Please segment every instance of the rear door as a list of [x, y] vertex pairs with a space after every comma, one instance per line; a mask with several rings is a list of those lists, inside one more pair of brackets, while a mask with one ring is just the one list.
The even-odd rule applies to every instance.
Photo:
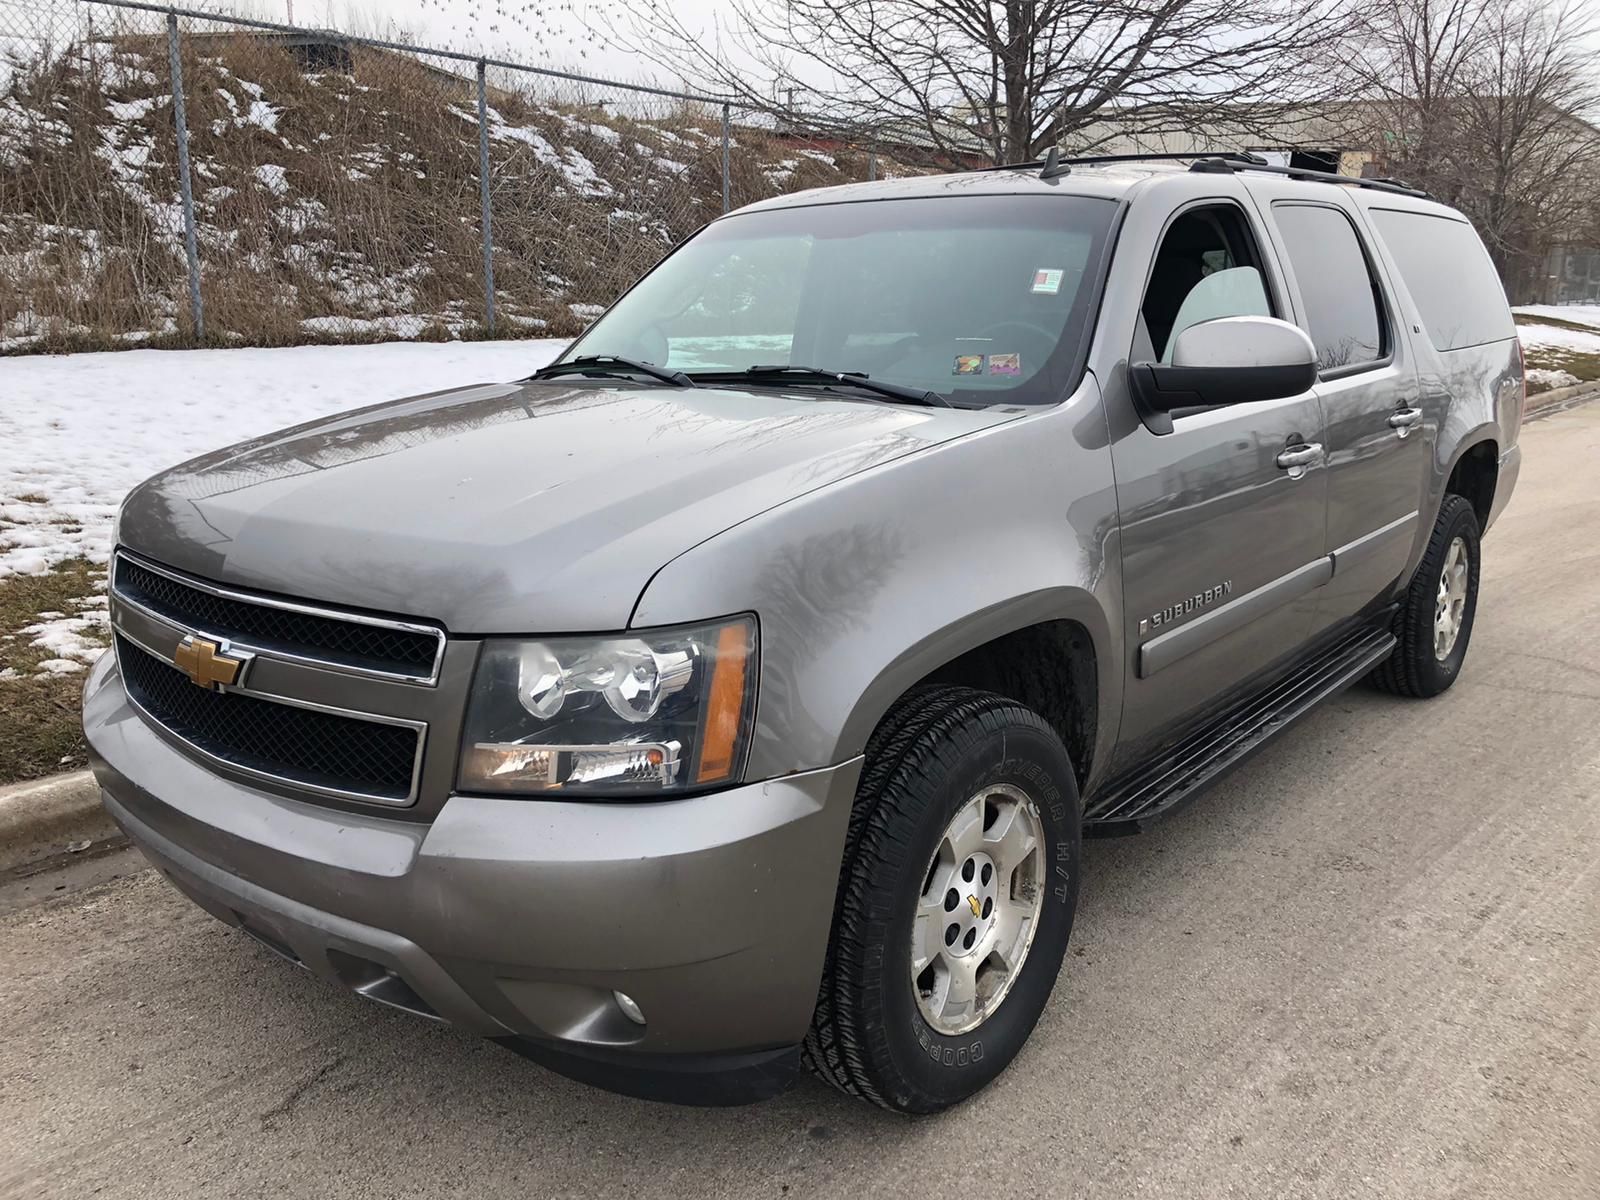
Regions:
[[1327, 489], [1326, 552], [1332, 557], [1333, 577], [1320, 591], [1311, 633], [1326, 629], [1387, 598], [1404, 571], [1415, 537], [1433, 433], [1419, 400], [1418, 372], [1405, 331], [1395, 315], [1400, 311], [1360, 214], [1336, 186], [1250, 179], [1248, 187], [1267, 214], [1280, 257], [1287, 265], [1296, 321], [1311, 336], [1319, 355], [1318, 393], [1324, 418]]

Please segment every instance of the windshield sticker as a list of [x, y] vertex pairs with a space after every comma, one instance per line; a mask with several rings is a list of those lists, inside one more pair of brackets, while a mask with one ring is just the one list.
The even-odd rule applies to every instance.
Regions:
[[1064, 275], [1064, 269], [1038, 269], [1034, 275], [1031, 291], [1035, 294], [1055, 295], [1059, 292]]
[[953, 375], [980, 375], [984, 373], [985, 356], [981, 354], [974, 355], [955, 355]]
[[999, 376], [1020, 376], [1021, 372], [1020, 353], [997, 353], [988, 356], [988, 370], [990, 375]]

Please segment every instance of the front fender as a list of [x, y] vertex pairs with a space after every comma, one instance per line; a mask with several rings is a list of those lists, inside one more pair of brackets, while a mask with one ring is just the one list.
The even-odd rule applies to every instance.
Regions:
[[1115, 496], [1104, 414], [1092, 375], [1069, 400], [880, 466], [789, 501], [712, 537], [667, 564], [648, 584], [633, 615], [634, 626], [669, 624], [752, 610], [760, 620], [760, 676], [756, 725], [747, 777], [757, 779], [838, 763], [861, 752], [870, 733], [897, 697], [937, 668], [982, 643], [1038, 622], [1068, 618], [1081, 624], [1093, 640], [1099, 669], [1096, 762], [1108, 761], [1122, 707], [1121, 601]]

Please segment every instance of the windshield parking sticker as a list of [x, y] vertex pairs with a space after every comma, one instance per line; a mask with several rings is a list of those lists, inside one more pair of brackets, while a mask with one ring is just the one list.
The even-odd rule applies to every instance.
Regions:
[[997, 353], [988, 356], [988, 374], [998, 376], [1019, 376], [1021, 372], [1020, 353]]
[[974, 355], [955, 355], [953, 374], [958, 376], [965, 375], [979, 375], [983, 374], [985, 363], [985, 356], [981, 354]]
[[1044, 294], [1053, 295], [1059, 293], [1064, 274], [1063, 269], [1038, 269], [1034, 275], [1031, 291], [1035, 294]]

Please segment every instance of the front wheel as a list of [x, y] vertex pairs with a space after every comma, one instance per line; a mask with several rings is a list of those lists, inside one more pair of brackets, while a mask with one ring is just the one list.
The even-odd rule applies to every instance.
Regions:
[[1081, 818], [1075, 777], [1062, 742], [1041, 717], [1013, 700], [964, 688], [947, 687], [912, 693], [893, 710], [870, 740], [849, 834], [824, 976], [804, 1055], [814, 1073], [845, 1092], [901, 1112], [935, 1112], [970, 1096], [995, 1078], [1022, 1048], [1050, 995], [1070, 935], [1078, 887]]

